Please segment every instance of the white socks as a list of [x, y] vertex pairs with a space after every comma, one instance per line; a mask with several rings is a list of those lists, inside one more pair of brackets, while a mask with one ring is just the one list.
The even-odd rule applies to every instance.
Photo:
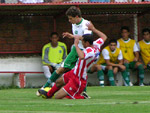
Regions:
[[49, 79], [51, 77], [51, 73], [49, 67], [47, 66], [43, 66], [44, 74], [47, 79]]

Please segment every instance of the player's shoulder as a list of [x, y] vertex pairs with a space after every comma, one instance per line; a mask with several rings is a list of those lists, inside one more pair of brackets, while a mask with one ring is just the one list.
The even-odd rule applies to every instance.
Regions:
[[86, 53], [90, 53], [94, 51], [92, 47], [88, 47], [85, 49]]
[[136, 40], [130, 38], [131, 43], [132, 42], [136, 42]]
[[94, 42], [98, 44], [100, 44], [104, 43], [104, 40], [101, 38], [100, 38], [95, 41]]
[[118, 42], [122, 41], [122, 38], [120, 38], [116, 41]]
[[58, 41], [58, 45], [61, 46], [66, 46], [66, 44], [62, 42]]
[[120, 53], [121, 51], [121, 49], [117, 47], [116, 50], [116, 51]]
[[101, 51], [109, 51], [109, 46], [107, 46]]
[[52, 44], [48, 43], [44, 45], [43, 48], [46, 48], [52, 46], [50, 45]]
[[82, 23], [85, 24], [89, 23], [90, 22], [86, 19], [82, 18], [83, 19]]
[[141, 40], [138, 42], [140, 44], [144, 42], [145, 41]]

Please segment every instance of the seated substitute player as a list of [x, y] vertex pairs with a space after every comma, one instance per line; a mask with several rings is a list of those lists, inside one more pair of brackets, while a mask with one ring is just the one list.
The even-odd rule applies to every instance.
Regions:
[[[66, 98], [73, 99], [84, 99], [85, 97], [81, 95], [82, 92], [86, 86], [87, 78], [87, 71], [93, 64], [98, 59], [100, 51], [100, 49], [104, 42], [107, 38], [107, 36], [95, 28], [91, 22], [88, 26], [88, 28], [98, 35], [100, 37], [102, 37], [93, 42], [93, 38], [91, 34], [86, 34], [81, 37], [82, 36], [74, 35], [75, 42], [74, 40], [75, 48], [79, 57], [74, 69], [64, 74], [56, 81], [56, 83], [48, 93], [45, 91], [41, 89], [39, 91], [41, 95], [46, 97], [47, 98], [51, 98], [54, 94], [56, 91], [57, 93], [55, 97], [57, 99], [62, 99]], [[79, 47], [78, 42], [79, 44], [79, 38], [83, 40], [82, 41], [83, 46], [87, 49], [85, 49], [82, 51]], [[60, 87], [65, 86], [62, 88]]]
[[126, 65], [126, 70], [128, 74], [128, 76], [130, 76], [129, 69], [138, 69], [140, 82], [139, 84], [140, 86], [144, 86], [143, 82], [144, 76], [144, 68], [142, 64], [143, 63], [141, 63], [137, 60], [139, 60], [139, 51], [135, 40], [129, 38], [130, 32], [129, 28], [126, 26], [125, 26], [121, 28], [121, 32], [122, 38], [118, 40], [117, 47], [120, 48], [123, 54], [124, 62], [125, 67]]
[[99, 61], [96, 63], [103, 66], [101, 67], [105, 67], [104, 66], [106, 67], [102, 69], [107, 69], [108, 71], [107, 76], [108, 74], [110, 84], [111, 86], [115, 86], [114, 78], [114, 74], [115, 76], [118, 72], [120, 70], [124, 79], [126, 87], [127, 86], [129, 86], [129, 78], [126, 71], [126, 67], [123, 64], [123, 58], [122, 51], [118, 48], [117, 47], [117, 41], [116, 39], [112, 39], [109, 41], [109, 45], [104, 48], [100, 57]]
[[144, 39], [138, 42], [138, 46], [140, 51], [140, 53], [144, 62], [145, 68], [150, 69], [150, 29], [148, 28], [146, 28], [142, 30], [143, 38]]
[[62, 62], [63, 62], [67, 55], [67, 48], [65, 44], [59, 41], [57, 40], [59, 40], [59, 36], [57, 32], [53, 32], [52, 31], [51, 36], [50, 38], [51, 42], [45, 45], [44, 46], [42, 50], [42, 60], [44, 73], [45, 77], [49, 79], [51, 77], [51, 73], [55, 70], [59, 68]]
[[[81, 13], [80, 9], [74, 6], [70, 7], [66, 12], [66, 14], [68, 18], [70, 23], [72, 23], [72, 30], [73, 34], [72, 36], [72, 34], [71, 34], [67, 32], [63, 33], [63, 37], [73, 38], [73, 36], [74, 35], [79, 35], [81, 36], [85, 34], [91, 34], [92, 32], [93, 31], [88, 30], [88, 28], [86, 24], [90, 23], [89, 22], [88, 20], [83, 19]], [[52, 73], [52, 76], [48, 79], [47, 83], [43, 86], [44, 88], [49, 86], [51, 83], [56, 81], [60, 76], [62, 74], [68, 71], [69, 71], [74, 68], [78, 58], [78, 55], [76, 51], [75, 47], [74, 45], [64, 62], [64, 66], [62, 67], [61, 67]], [[79, 47], [82, 51], [84, 48], [82, 44], [82, 41], [79, 41]]]

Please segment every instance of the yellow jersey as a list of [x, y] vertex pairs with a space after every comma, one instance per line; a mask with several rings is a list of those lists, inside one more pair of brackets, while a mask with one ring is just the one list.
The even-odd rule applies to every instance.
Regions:
[[133, 61], [135, 57], [134, 52], [134, 46], [136, 43], [136, 41], [132, 39], [128, 39], [130, 40], [128, 42], [124, 42], [124, 40], [123, 39], [119, 39], [118, 41], [120, 45], [120, 48], [122, 52], [123, 56], [123, 58], [129, 61], [130, 62], [132, 62]]
[[42, 50], [42, 63], [48, 65], [51, 63], [58, 63], [56, 64], [60, 63], [66, 58], [67, 54], [67, 48], [65, 44], [61, 42], [58, 42], [58, 46], [54, 48], [54, 47], [51, 46], [51, 43], [49, 43], [45, 45], [44, 46]]
[[150, 43], [146, 43], [144, 40], [140, 40], [142, 41], [139, 41], [140, 52], [145, 65], [147, 65], [150, 61]]
[[[107, 59], [108, 57], [110, 61], [110, 62], [114, 63], [118, 63], [118, 61], [123, 59], [121, 54], [121, 58], [118, 58], [120, 53], [122, 54], [121, 50], [119, 48], [115, 48], [117, 49], [113, 52], [111, 51], [109, 46], [108, 46], [104, 48], [103, 51], [103, 52], [100, 54], [100, 57], [97, 63], [98, 64], [102, 64], [106, 63], [104, 58], [107, 57]], [[106, 56], [104, 57], [103, 55], [102, 53], [105, 52], [104, 51], [105, 50], [107, 50], [109, 54], [109, 56], [110, 57]]]

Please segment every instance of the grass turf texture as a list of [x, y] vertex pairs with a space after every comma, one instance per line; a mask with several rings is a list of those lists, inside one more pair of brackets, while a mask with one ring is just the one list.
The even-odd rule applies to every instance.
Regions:
[[88, 90], [88, 94], [92, 97], [91, 99], [81, 100], [60, 100], [48, 99], [44, 99], [40, 97], [36, 97], [35, 93], [38, 89], [4, 89], [0, 90], [0, 113], [61, 113], [68, 113], [66, 112], [74, 113], [78, 112], [79, 113], [149, 113], [150, 111], [150, 87], [143, 86], [145, 87], [103, 87], [105, 88], [99, 87], [88, 87], [87, 92]]

